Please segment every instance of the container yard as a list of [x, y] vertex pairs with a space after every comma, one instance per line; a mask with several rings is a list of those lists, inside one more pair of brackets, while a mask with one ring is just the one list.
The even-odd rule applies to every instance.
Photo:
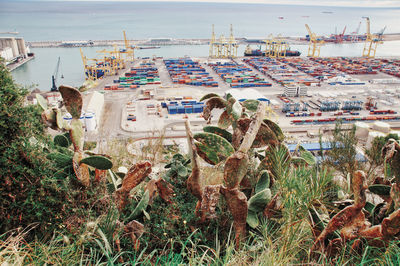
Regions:
[[283, 86], [294, 84], [303, 84], [309, 86], [313, 85], [317, 85], [320, 81], [296, 69], [288, 67], [289, 66], [276, 60], [278, 59], [264, 57], [257, 58], [246, 58], [242, 60], [245, 62], [267, 76], [274, 81]]
[[124, 75], [113, 81], [114, 85], [105, 85], [105, 90], [123, 90], [126, 88], [132, 89], [136, 89], [143, 85], [157, 84], [161, 84], [160, 78], [158, 72], [158, 70], [154, 63], [150, 62], [150, 63], [144, 62], [146, 63], [142, 63], [137, 67], [131, 67], [129, 71], [127, 71]]
[[[368, 61], [374, 62], [372, 70], [377, 74], [349, 74], [336, 68], [328, 63], [324, 64], [317, 61], [327, 59], [291, 58], [242, 57], [235, 59], [182, 58], [176, 59], [140, 59], [114, 83], [112, 77], [106, 77], [115, 86], [121, 91], [105, 90], [105, 106], [111, 108], [113, 114], [120, 113], [117, 117], [107, 115], [100, 124], [104, 128], [115, 128], [115, 121], [121, 121], [115, 132], [123, 136], [133, 132], [142, 136], [154, 132], [162, 132], [166, 130], [167, 134], [180, 135], [184, 134], [183, 122], [188, 119], [200, 129], [206, 122], [202, 117], [204, 103], [198, 100], [206, 94], [212, 92], [224, 97], [230, 93], [239, 101], [246, 99], [259, 99], [267, 101], [274, 118], [285, 131], [292, 132], [316, 130], [321, 127], [332, 128], [339, 119], [347, 124], [358, 122], [373, 123], [377, 121], [388, 122], [395, 128], [400, 128], [400, 79], [385, 73], [390, 71], [395, 72], [400, 64], [400, 60], [388, 59], [339, 58], [334, 61], [351, 62], [365, 67]], [[221, 110], [215, 110], [212, 117], [219, 117], [217, 112]], [[259, 82], [264, 82], [263, 86], [257, 87]], [[139, 89], [128, 89], [133, 85]]]
[[229, 84], [231, 88], [237, 88], [260, 87], [269, 87], [273, 85], [267, 82], [250, 68], [243, 64], [239, 64], [233, 61], [228, 62], [223, 63], [219, 62], [213, 63], [209, 63], [209, 65], [225, 82]]
[[182, 84], [196, 86], [218, 87], [218, 82], [215, 81], [198, 62], [196, 62], [189, 58], [181, 58], [179, 59], [171, 59], [163, 60], [166, 66], [173, 83], [176, 84]]

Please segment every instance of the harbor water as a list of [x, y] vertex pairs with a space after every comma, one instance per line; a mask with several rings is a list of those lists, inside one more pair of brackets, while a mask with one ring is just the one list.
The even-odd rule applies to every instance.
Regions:
[[[215, 24], [216, 35], [229, 35], [229, 24], [233, 24], [235, 37], [264, 38], [270, 34], [288, 36], [303, 36], [307, 34], [304, 24], [308, 23], [317, 35], [328, 35], [335, 32], [335, 27], [339, 33], [347, 25], [347, 33], [354, 32], [361, 20], [360, 34], [365, 33], [365, 21], [361, 17], [368, 16], [371, 20], [371, 32], [377, 32], [387, 25], [386, 33], [400, 33], [400, 25], [398, 21], [400, 8], [369, 8], [278, 5], [254, 4], [152, 2], [76, 1], [20, 1], [0, 0], [0, 32], [15, 31], [27, 41], [76, 40], [122, 40], [122, 31], [126, 30], [129, 39], [170, 38], [211, 38], [211, 25]], [[79, 86], [84, 81], [83, 66], [78, 48], [34, 48], [35, 58], [29, 62], [12, 72], [16, 81], [24, 86], [35, 84], [42, 90], [49, 90], [51, 86], [51, 76], [55, 69], [58, 57], [61, 58], [60, 72], [64, 77], [56, 82]], [[143, 57], [161, 56], [165, 58], [182, 56], [203, 57], [208, 55], [209, 47], [205, 45], [189, 45], [187, 46], [167, 46], [152, 50], [137, 50], [136, 56]], [[328, 44], [321, 48], [321, 56], [361, 56], [363, 43], [357, 44]], [[376, 56], [400, 56], [400, 41], [391, 41], [379, 46]], [[96, 57], [96, 52], [105, 47], [86, 47], [83, 51], [88, 58]], [[304, 57], [307, 51], [307, 45], [292, 45], [292, 50], [299, 50]], [[238, 55], [243, 55], [245, 47], [241, 46]]]

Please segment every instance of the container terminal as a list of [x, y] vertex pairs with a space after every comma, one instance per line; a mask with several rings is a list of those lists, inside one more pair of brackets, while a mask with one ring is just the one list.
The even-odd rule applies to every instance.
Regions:
[[[375, 58], [375, 51], [380, 40], [369, 38], [365, 43], [372, 42], [365, 57], [318, 57], [316, 52], [320, 45], [310, 40], [309, 44], [312, 55], [305, 57], [287, 57], [279, 53], [271, 53], [267, 45], [265, 50], [266, 56], [237, 56], [237, 44], [231, 30], [231, 37], [226, 40], [214, 38], [210, 45], [210, 56], [199, 58], [171, 58], [153, 57], [141, 58], [135, 57], [136, 46], [131, 45], [124, 34], [124, 48], [98, 52], [110, 56], [101, 62], [88, 58], [82, 53], [84, 68], [90, 87], [84, 94], [87, 108], [82, 116], [90, 140], [105, 140], [115, 138], [128, 138], [140, 141], [162, 136], [168, 141], [183, 143], [185, 135], [184, 124], [186, 120], [190, 121], [194, 131], [201, 131], [206, 122], [201, 115], [205, 104], [199, 101], [203, 95], [212, 92], [224, 97], [231, 96], [240, 101], [253, 99], [268, 102], [268, 116], [277, 122], [287, 134], [289, 143], [304, 140], [318, 142], [314, 137], [333, 129], [339, 119], [345, 126], [356, 124], [358, 137], [368, 145], [374, 136], [391, 133], [400, 134], [400, 58]], [[57, 101], [57, 92], [53, 92], [47, 96], [48, 102]], [[215, 109], [210, 123], [216, 124], [219, 111]]]

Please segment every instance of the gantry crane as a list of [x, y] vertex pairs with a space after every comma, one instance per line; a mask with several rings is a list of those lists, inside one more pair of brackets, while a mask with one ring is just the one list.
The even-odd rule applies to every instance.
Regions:
[[376, 53], [377, 45], [383, 43], [380, 39], [378, 35], [371, 34], [370, 27], [370, 21], [369, 17], [362, 17], [366, 19], [366, 38], [363, 50], [363, 57], [374, 58]]
[[237, 53], [238, 45], [233, 34], [233, 27], [231, 23], [230, 28], [230, 37], [228, 42], [228, 46], [227, 55], [229, 58], [233, 58], [237, 57]]
[[286, 55], [286, 51], [287, 51], [289, 47], [287, 42], [279, 35], [275, 38], [271, 33], [264, 41], [266, 45], [265, 54], [266, 57], [285, 57]]
[[[94, 81], [103, 76], [105, 71], [104, 64], [101, 65], [101, 62], [99, 66], [98, 64], [100, 60], [98, 59], [88, 59], [83, 53], [82, 48], [80, 48], [80, 52], [84, 68], [85, 74], [85, 79]], [[94, 64], [89, 65], [88, 62], [89, 61], [94, 61]]]
[[308, 56], [311, 57], [319, 57], [320, 53], [320, 48], [323, 44], [324, 42], [321, 37], [315, 35], [315, 33], [313, 33], [307, 23], [305, 26], [309, 34], [309, 41]]
[[120, 50], [120, 52], [126, 56], [126, 60], [133, 61], [134, 59], [134, 51], [137, 47], [133, 45], [130, 45], [128, 40], [126, 36], [126, 32], [124, 31], [123, 30], [124, 40], [125, 48], [124, 50]]
[[231, 24], [230, 32], [230, 36], [228, 42], [223, 34], [222, 34], [218, 40], [217, 41], [214, 30], [214, 25], [212, 25], [212, 35], [210, 40], [209, 57], [212, 58], [233, 58], [237, 56], [237, 53], [238, 45], [234, 37], [233, 32], [233, 28]]

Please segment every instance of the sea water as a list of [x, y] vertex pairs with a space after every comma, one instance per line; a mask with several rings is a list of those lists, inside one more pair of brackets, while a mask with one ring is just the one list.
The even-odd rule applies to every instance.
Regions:
[[[253, 4], [206, 3], [144, 2], [87, 1], [83, 2], [71, 1], [18, 1], [0, 0], [0, 32], [15, 31], [27, 41], [122, 39], [122, 30], [126, 31], [129, 39], [167, 38], [211, 38], [211, 25], [215, 24], [215, 34], [229, 36], [229, 25], [233, 23], [235, 36], [240, 37], [257, 38], [266, 37], [270, 34], [288, 36], [303, 36], [307, 34], [304, 24], [308, 24], [317, 35], [327, 35], [341, 32], [346, 25], [346, 33], [354, 32], [361, 20], [360, 34], [364, 33], [366, 26], [363, 17], [368, 16], [371, 20], [371, 32], [377, 32], [387, 25], [386, 33], [400, 33], [400, 25], [399, 21], [400, 8], [360, 8]], [[64, 79], [57, 82], [78, 86], [84, 81], [83, 66], [78, 48], [32, 48], [36, 58], [14, 71], [13, 75], [16, 81], [24, 85], [36, 84], [42, 90], [48, 90], [51, 86], [51, 76], [54, 72], [58, 57], [61, 57], [61, 69]], [[152, 50], [138, 50], [135, 56], [144, 57], [150, 56], [177, 57], [186, 55], [196, 57], [208, 55], [208, 46], [202, 45], [194, 46], [170, 46]], [[321, 48], [321, 56], [361, 56], [363, 44], [358, 44], [329, 44]], [[392, 41], [379, 46], [376, 56], [400, 56], [400, 42]], [[104, 47], [86, 47], [83, 52], [89, 57], [96, 57], [96, 52]], [[307, 45], [292, 45], [292, 49], [301, 51], [305, 56]], [[243, 54], [244, 47], [240, 47], [238, 54]]]

